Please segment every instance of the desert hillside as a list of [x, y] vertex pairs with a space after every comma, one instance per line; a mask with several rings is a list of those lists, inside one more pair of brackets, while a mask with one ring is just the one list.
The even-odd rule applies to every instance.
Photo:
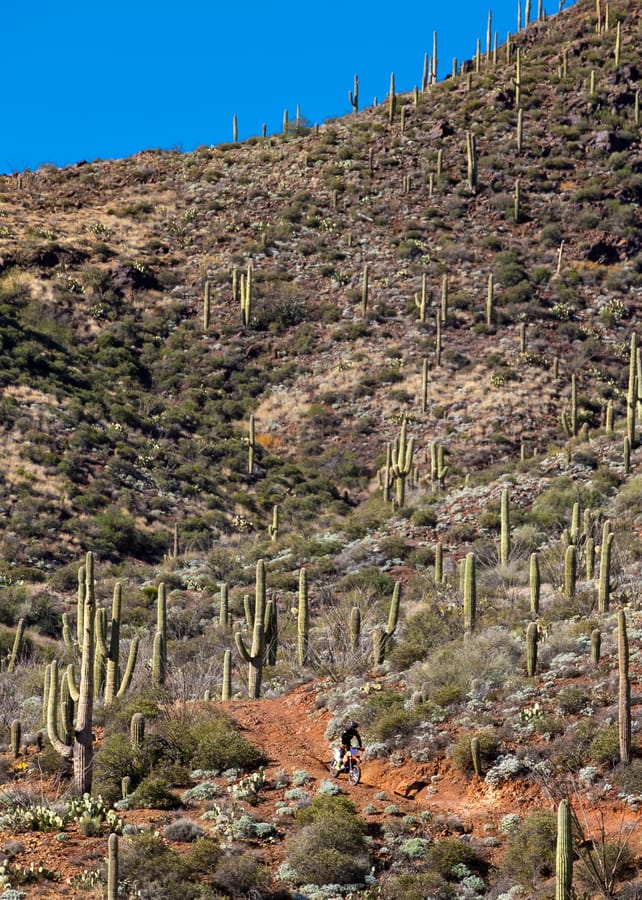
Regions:
[[[0, 654], [0, 774], [1, 897], [271, 898], [419, 900], [423, 898], [623, 898], [642, 897], [640, 701], [642, 613], [642, 354], [639, 330], [642, 289], [641, 9], [634, 2], [584, 0], [555, 16], [540, 15], [499, 47], [460, 64], [450, 77], [324, 123], [292, 121], [284, 133], [182, 153], [168, 150], [0, 177]], [[331, 779], [327, 764], [345, 721], [359, 720], [366, 746], [361, 785]]]

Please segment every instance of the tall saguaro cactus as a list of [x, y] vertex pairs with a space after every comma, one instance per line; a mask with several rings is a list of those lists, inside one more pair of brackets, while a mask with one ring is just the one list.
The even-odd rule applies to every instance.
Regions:
[[266, 598], [265, 573], [265, 563], [261, 558], [256, 564], [255, 605], [253, 619], [253, 634], [251, 648], [249, 652], [240, 633], [235, 633], [235, 640], [238, 651], [244, 661], [249, 664], [248, 687], [248, 694], [251, 699], [259, 699], [261, 691], [261, 686], [265, 649], [265, 638], [264, 621]]
[[405, 500], [405, 491], [406, 479], [412, 470], [412, 466], [414, 450], [414, 439], [406, 437], [406, 420], [404, 419], [402, 423], [399, 436], [392, 448], [391, 453], [391, 471], [395, 482], [396, 492], [396, 498], [398, 507], [403, 507]]
[[309, 641], [309, 620], [310, 618], [309, 609], [307, 571], [305, 568], [301, 568], [299, 575], [298, 614], [297, 634], [298, 636], [298, 662], [301, 666], [306, 665], [308, 661]]
[[380, 664], [384, 662], [387, 645], [395, 631], [398, 623], [401, 593], [401, 586], [400, 582], [396, 582], [394, 587], [390, 605], [388, 620], [386, 628], [380, 627], [374, 630], [373, 635], [373, 659], [375, 664]]
[[532, 614], [538, 614], [539, 610], [541, 586], [541, 578], [538, 553], [534, 552], [530, 555], [529, 577], [530, 599], [530, 609]]
[[157, 601], [157, 628], [153, 644], [152, 674], [155, 684], [163, 684], [167, 673], [167, 606], [166, 585], [162, 581], [158, 586]]
[[71, 742], [67, 743], [59, 734], [58, 719], [58, 704], [59, 688], [57, 664], [54, 660], [50, 668], [47, 716], [47, 729], [49, 738], [55, 750], [64, 758], [73, 759], [73, 773], [75, 790], [81, 794], [91, 792], [93, 768], [93, 747], [92, 743], [93, 715], [94, 616], [96, 611], [93, 553], [89, 552], [86, 557], [85, 566], [85, 593], [83, 617], [83, 634], [79, 694], [76, 721]]
[[526, 639], [526, 667], [528, 677], [534, 677], [537, 665], [537, 646], [539, 635], [537, 623], [532, 622], [527, 626]]
[[500, 513], [500, 562], [503, 567], [507, 566], [511, 548], [510, 533], [509, 502], [509, 495], [507, 489], [503, 489], [501, 494]]
[[602, 536], [602, 542], [600, 552], [600, 564], [598, 594], [598, 612], [605, 613], [609, 610], [611, 584], [610, 583], [610, 572], [611, 552], [613, 537], [610, 520], [606, 520], [603, 525]]
[[117, 900], [118, 896], [119, 870], [118, 843], [118, 837], [115, 833], [111, 833], [108, 839], [108, 854], [107, 877], [107, 900]]
[[558, 805], [556, 855], [556, 881], [555, 900], [571, 900], [572, 894], [573, 861], [571, 815], [570, 806], [568, 800], [564, 799]]
[[112, 703], [115, 697], [122, 697], [130, 685], [137, 658], [139, 641], [138, 637], [134, 637], [131, 642], [128, 660], [124, 674], [121, 679], [119, 667], [122, 588], [120, 583], [116, 583], [113, 594], [111, 624], [109, 647], [105, 647], [106, 665], [106, 674], [104, 700], [106, 706]]
[[618, 706], [618, 717], [620, 761], [626, 764], [630, 763], [632, 758], [631, 741], [632, 732], [631, 717], [631, 693], [629, 671], [629, 652], [626, 617], [624, 610], [618, 610], [618, 657], [619, 679]]
[[463, 585], [464, 625], [466, 631], [471, 632], [474, 630], [476, 622], [476, 603], [477, 599], [476, 586], [476, 573], [475, 554], [469, 551], [465, 559]]

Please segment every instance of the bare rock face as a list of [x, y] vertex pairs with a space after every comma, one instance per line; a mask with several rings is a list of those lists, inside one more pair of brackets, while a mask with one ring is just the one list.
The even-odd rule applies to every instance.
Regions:
[[593, 138], [589, 141], [588, 146], [593, 148], [602, 150], [606, 152], [619, 152], [627, 148], [629, 141], [609, 130], [603, 130], [596, 133]]

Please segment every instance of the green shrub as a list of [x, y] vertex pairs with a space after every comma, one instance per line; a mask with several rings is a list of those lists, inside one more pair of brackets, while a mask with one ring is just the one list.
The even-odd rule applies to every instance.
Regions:
[[196, 746], [188, 762], [194, 767], [204, 769], [221, 769], [234, 768], [249, 769], [258, 766], [264, 760], [259, 750], [241, 735], [232, 719], [223, 713], [202, 712], [198, 714], [189, 731]]
[[352, 802], [343, 795], [318, 794], [308, 807], [297, 812], [296, 819], [299, 830], [289, 838], [288, 861], [294, 870], [299, 883], [323, 884], [332, 883], [338, 884], [361, 883], [368, 871], [370, 863], [365, 840], [365, 825], [356, 814]]
[[261, 864], [258, 858], [252, 852], [230, 852], [219, 861], [212, 879], [215, 888], [224, 892], [226, 896], [239, 897], [261, 896], [261, 889], [266, 889], [271, 879], [269, 873]]
[[141, 808], [164, 809], [176, 809], [180, 804], [179, 798], [168, 790], [167, 781], [160, 774], [152, 774], [143, 778], [131, 797], [131, 802], [134, 807]]
[[620, 756], [619, 733], [617, 725], [606, 725], [601, 727], [597, 730], [590, 743], [588, 749], [588, 755], [591, 761], [598, 763], [605, 763], [616, 764], [619, 760]]
[[458, 866], [465, 866], [472, 870], [481, 871], [486, 867], [484, 862], [470, 845], [463, 843], [456, 838], [447, 838], [435, 841], [428, 850], [427, 861], [430, 869], [437, 872], [446, 879], [452, 879], [455, 874], [453, 870]]
[[545, 810], [536, 810], [527, 816], [514, 833], [510, 835], [501, 867], [503, 872], [520, 884], [533, 887], [539, 879], [547, 878], [554, 872], [557, 831], [557, 823], [555, 814]]
[[403, 874], [392, 874], [384, 875], [381, 885], [381, 900], [425, 900], [429, 897], [438, 897], [442, 900], [449, 900], [455, 896], [444, 884], [440, 876], [436, 873], [407, 873]]
[[453, 763], [458, 770], [465, 773], [472, 771], [471, 739], [476, 736], [479, 740], [482, 760], [488, 762], [495, 758], [497, 750], [497, 740], [494, 734], [487, 730], [461, 735], [457, 740], [453, 747], [452, 754]]

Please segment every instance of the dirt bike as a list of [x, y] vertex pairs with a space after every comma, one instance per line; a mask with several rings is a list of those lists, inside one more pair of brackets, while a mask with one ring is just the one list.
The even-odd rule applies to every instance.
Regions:
[[359, 783], [361, 776], [360, 759], [359, 754], [361, 748], [350, 748], [347, 766], [343, 766], [343, 752], [339, 749], [334, 750], [334, 758], [330, 766], [330, 770], [335, 779], [342, 772], [346, 772], [348, 776], [348, 780], [355, 786]]

